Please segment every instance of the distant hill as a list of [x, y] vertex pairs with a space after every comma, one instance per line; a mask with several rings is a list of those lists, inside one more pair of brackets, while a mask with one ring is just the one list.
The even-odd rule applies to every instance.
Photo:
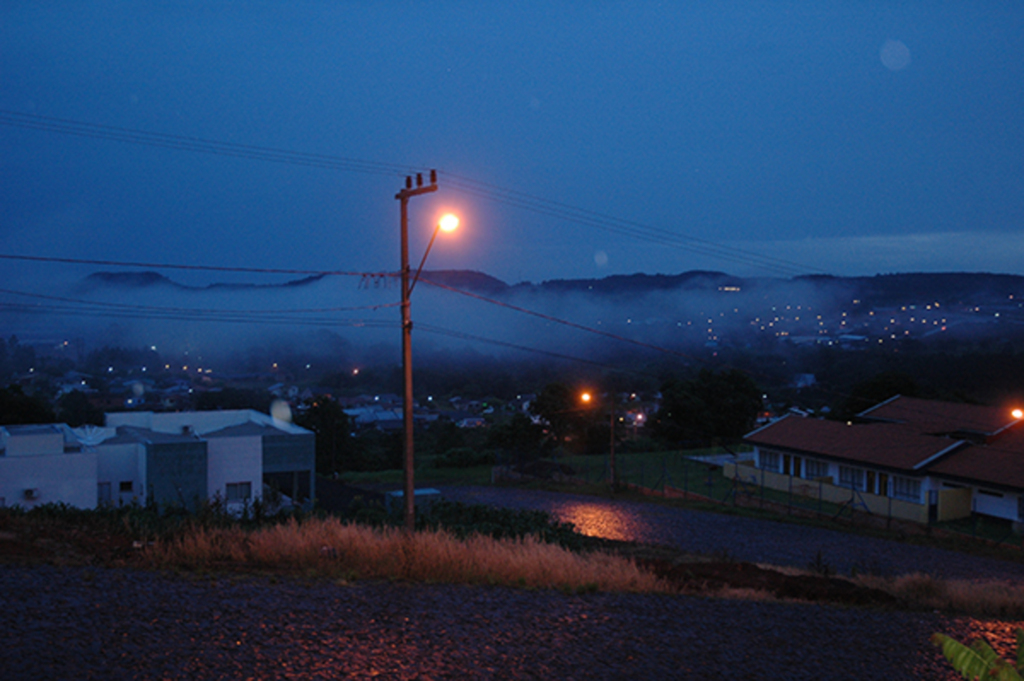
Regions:
[[[421, 277], [424, 281], [495, 297], [522, 292], [545, 294], [580, 293], [605, 297], [617, 297], [659, 292], [756, 292], [762, 290], [778, 293], [790, 287], [802, 290], [810, 286], [821, 294], [856, 298], [865, 304], [884, 307], [907, 303], [938, 302], [945, 305], [974, 304], [1024, 298], [1024, 276], [986, 273], [917, 273], [883, 274], [865, 277], [843, 277], [828, 275], [806, 275], [789, 279], [743, 278], [716, 271], [690, 271], [672, 275], [650, 274], [615, 275], [598, 279], [560, 279], [511, 285], [484, 273], [470, 270], [423, 271]], [[140, 289], [165, 287], [183, 290], [232, 290], [300, 288], [320, 281], [326, 275], [315, 275], [278, 284], [216, 283], [200, 287], [183, 285], [159, 273], [144, 270], [140, 272], [99, 272], [88, 275], [80, 286], [85, 289], [107, 288]]]
[[286, 282], [282, 284], [216, 283], [203, 286], [189, 286], [176, 282], [161, 274], [150, 271], [141, 272], [99, 272], [88, 275], [79, 285], [79, 289], [90, 290], [101, 288], [141, 289], [152, 288], [168, 288], [182, 290], [240, 290], [278, 288], [292, 288], [301, 287], [319, 281], [325, 275], [316, 275]]

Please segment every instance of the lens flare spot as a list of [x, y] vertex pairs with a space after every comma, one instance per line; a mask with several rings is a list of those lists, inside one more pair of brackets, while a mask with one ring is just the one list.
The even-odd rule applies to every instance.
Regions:
[[885, 67], [892, 71], [899, 71], [909, 66], [911, 59], [910, 50], [903, 42], [896, 40], [887, 40], [882, 46], [880, 50], [880, 57], [881, 61]]
[[273, 402], [271, 406], [270, 412], [273, 419], [284, 422], [289, 423], [292, 421], [292, 412], [289, 404], [284, 400], [278, 399]]
[[594, 256], [595, 264], [599, 267], [603, 267], [607, 265], [609, 260], [607, 253], [604, 251], [597, 251]]

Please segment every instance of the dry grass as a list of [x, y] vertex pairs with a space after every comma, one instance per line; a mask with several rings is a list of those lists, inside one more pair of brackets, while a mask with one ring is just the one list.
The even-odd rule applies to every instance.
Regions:
[[531, 588], [557, 588], [576, 591], [670, 592], [670, 587], [626, 558], [602, 553], [579, 554], [529, 538], [518, 540], [496, 540], [478, 535], [461, 541], [444, 532], [419, 532], [409, 536], [396, 529], [375, 529], [331, 519], [289, 523], [248, 532], [237, 528], [196, 530], [173, 540], [160, 542], [146, 550], [145, 559], [151, 566], [204, 569], [240, 566], [293, 571], [347, 579], [358, 578], [388, 579], [410, 581], [509, 585]]
[[891, 578], [864, 576], [857, 577], [854, 581], [862, 585], [887, 591], [913, 607], [925, 609], [968, 614], [979, 617], [987, 617], [1003, 619], [1024, 619], [1024, 587], [997, 581], [979, 582], [964, 580], [946, 580], [918, 573]]

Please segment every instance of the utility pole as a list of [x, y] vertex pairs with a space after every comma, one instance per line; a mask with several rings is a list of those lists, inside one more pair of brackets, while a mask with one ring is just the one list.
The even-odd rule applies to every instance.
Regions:
[[404, 435], [403, 452], [403, 472], [404, 530], [411, 534], [415, 527], [414, 475], [413, 402], [411, 332], [412, 326], [410, 304], [410, 270], [408, 246], [408, 202], [410, 198], [438, 190], [436, 171], [430, 170], [430, 184], [424, 185], [422, 174], [416, 174], [416, 187], [411, 176], [406, 176], [405, 187], [396, 194], [395, 198], [400, 201], [401, 259], [401, 306], [403, 369], [404, 381], [403, 418]]

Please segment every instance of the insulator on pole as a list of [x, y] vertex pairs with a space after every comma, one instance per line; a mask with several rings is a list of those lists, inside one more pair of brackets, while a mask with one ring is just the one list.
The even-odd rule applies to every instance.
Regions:
[[421, 187], [423, 184], [423, 178], [422, 173], [417, 173], [416, 178], [417, 187]]
[[411, 189], [412, 187], [412, 180], [411, 176], [407, 176], [406, 179], [406, 189]]
[[433, 184], [437, 184], [437, 171], [433, 168], [430, 172], [430, 183]]

